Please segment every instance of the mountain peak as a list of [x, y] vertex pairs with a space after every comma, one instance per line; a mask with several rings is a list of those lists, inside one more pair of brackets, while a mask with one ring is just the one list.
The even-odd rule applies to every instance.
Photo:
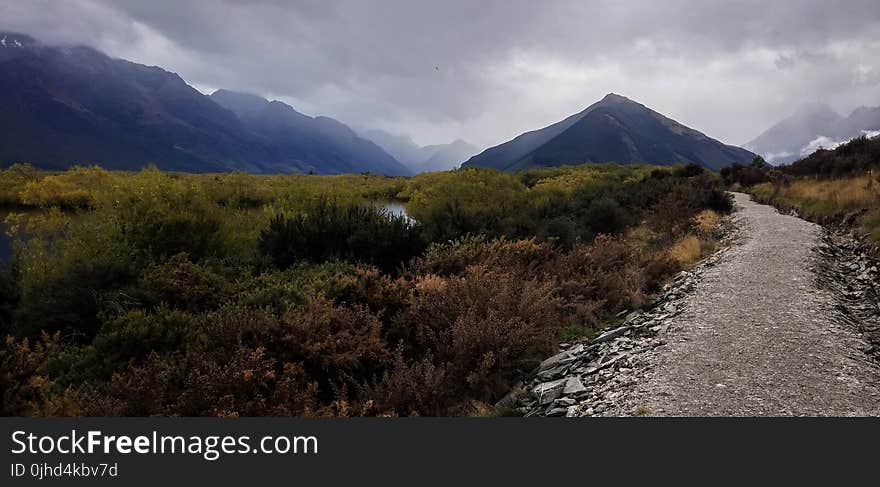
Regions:
[[637, 102], [618, 94], [609, 93], [601, 100], [581, 112], [542, 129], [524, 133], [508, 142], [486, 150], [468, 160], [465, 166], [481, 166], [512, 171], [536, 167], [556, 166], [565, 164], [602, 163], [608, 162], [670, 165], [682, 162], [693, 162], [714, 170], [736, 163], [748, 163], [755, 155], [744, 149], [724, 144], [662, 115]]
[[624, 102], [635, 103], [634, 101], [626, 97], [612, 92], [605, 95], [599, 102], [606, 103], [610, 102], [619, 103]]

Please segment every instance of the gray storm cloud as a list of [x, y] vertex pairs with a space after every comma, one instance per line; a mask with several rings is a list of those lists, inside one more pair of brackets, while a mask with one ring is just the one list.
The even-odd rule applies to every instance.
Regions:
[[729, 143], [743, 143], [806, 102], [825, 102], [843, 112], [859, 105], [880, 105], [880, 3], [874, 0], [832, 2], [811, 0], [747, 1], [443, 1], [218, 1], [1, 0], [0, 28], [28, 33], [47, 41], [89, 44], [112, 55], [168, 68], [203, 90], [221, 87], [250, 91], [285, 100], [306, 113], [330, 115], [357, 126], [379, 128], [410, 135], [423, 145], [462, 138], [485, 147], [560, 119], [587, 106], [609, 92], [618, 92]]

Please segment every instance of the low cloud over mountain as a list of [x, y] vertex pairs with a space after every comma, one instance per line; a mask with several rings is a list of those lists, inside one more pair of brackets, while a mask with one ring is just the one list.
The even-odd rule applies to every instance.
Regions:
[[864, 135], [871, 137], [880, 134], [880, 108], [860, 107], [844, 118], [826, 105], [818, 104], [805, 106], [765, 131], [749, 143], [745, 147], [761, 155], [771, 164], [786, 164], [810, 155], [820, 148], [832, 149], [856, 137]]

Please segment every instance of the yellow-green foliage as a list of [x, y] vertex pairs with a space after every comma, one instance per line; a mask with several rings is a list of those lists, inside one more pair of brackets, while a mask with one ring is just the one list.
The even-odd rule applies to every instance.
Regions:
[[637, 165], [602, 164], [586, 164], [578, 166], [563, 166], [556, 168], [537, 169], [524, 172], [521, 177], [525, 180], [531, 179], [535, 181], [534, 186], [535, 191], [561, 191], [568, 194], [588, 184], [599, 185], [609, 182], [629, 183], [639, 181], [649, 176], [652, 171], [656, 170], [669, 172], [672, 168], [659, 168], [655, 166]]
[[21, 205], [21, 193], [27, 184], [37, 180], [46, 174], [36, 170], [28, 164], [16, 164], [4, 170], [0, 170], [0, 207], [13, 207]]

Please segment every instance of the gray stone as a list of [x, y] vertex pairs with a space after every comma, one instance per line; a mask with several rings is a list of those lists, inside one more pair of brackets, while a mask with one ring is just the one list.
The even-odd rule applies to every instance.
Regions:
[[624, 334], [628, 330], [632, 328], [628, 326], [624, 326], [614, 329], [610, 330], [606, 332], [595, 338], [592, 342], [594, 344], [605, 342], [615, 338]]
[[558, 408], [552, 408], [547, 411], [546, 411], [545, 415], [551, 417], [565, 416], [568, 412], [568, 408], [562, 407]]
[[641, 312], [637, 311], [633, 311], [626, 314], [624, 321], [628, 323], [633, 321], [638, 318], [641, 314]]
[[546, 405], [551, 403], [562, 395], [567, 379], [560, 379], [554, 381], [544, 382], [537, 385], [532, 391], [533, 396], [538, 399], [539, 404]]
[[566, 382], [562, 394], [566, 396], [580, 394], [588, 391], [579, 378], [575, 377], [569, 377]]
[[554, 400], [554, 401], [551, 406], [552, 407], [568, 407], [573, 405], [576, 404], [576, 400], [569, 398], [561, 398]]
[[562, 364], [554, 368], [542, 371], [535, 376], [540, 380], [545, 381], [552, 380], [561, 376], [565, 374], [571, 366], [570, 363]]
[[570, 355], [568, 351], [563, 351], [542, 361], [539, 366], [539, 370], [542, 371], [553, 368], [561, 364], [573, 361], [574, 360]]

